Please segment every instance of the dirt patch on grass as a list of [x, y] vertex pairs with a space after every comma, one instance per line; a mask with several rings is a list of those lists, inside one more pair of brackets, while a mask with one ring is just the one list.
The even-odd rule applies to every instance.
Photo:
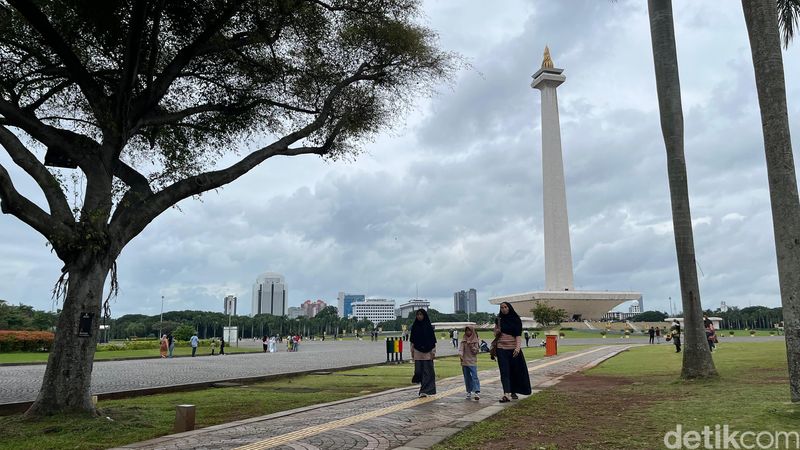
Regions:
[[[483, 448], [499, 450], [541, 448], [573, 449], [578, 448], [605, 449], [630, 448], [636, 444], [634, 434], [621, 421], [637, 416], [653, 404], [653, 400], [633, 391], [634, 380], [622, 377], [602, 376], [588, 376], [582, 373], [564, 376], [562, 381], [550, 389], [538, 394], [542, 399], [522, 403], [503, 412], [505, 424], [502, 441], [481, 444]], [[645, 421], [637, 420], [637, 427], [648, 427]]]

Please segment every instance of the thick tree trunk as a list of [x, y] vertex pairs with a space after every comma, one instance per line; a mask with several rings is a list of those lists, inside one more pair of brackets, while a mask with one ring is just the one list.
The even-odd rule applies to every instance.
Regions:
[[681, 378], [703, 378], [717, 375], [705, 334], [696, 268], [684, 151], [683, 121], [680, 86], [671, 0], [648, 0], [650, 24], [661, 125], [667, 153], [667, 164], [675, 239], [684, 318], [683, 361]]
[[771, 205], [787, 352], [791, 397], [792, 402], [800, 402], [800, 207], [788, 120], [785, 86], [776, 4], [774, 0], [742, 0], [742, 4], [752, 53], [765, 145]]
[[[29, 416], [38, 416], [52, 414], [58, 412], [87, 412], [95, 415], [96, 411], [91, 399], [91, 377], [101, 314], [101, 303], [104, 284], [109, 270], [109, 263], [93, 258], [91, 262], [69, 270], [66, 298], [58, 322], [54, 343], [49, 355], [47, 366], [40, 391], [36, 400], [25, 414]], [[91, 313], [91, 321], [87, 330], [81, 328], [82, 317]], [[84, 326], [87, 321], [83, 319]]]

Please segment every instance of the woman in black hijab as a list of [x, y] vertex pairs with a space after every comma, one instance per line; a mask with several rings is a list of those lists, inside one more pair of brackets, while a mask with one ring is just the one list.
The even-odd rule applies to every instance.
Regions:
[[496, 353], [504, 394], [499, 402], [506, 402], [518, 398], [516, 394], [531, 395], [530, 379], [527, 367], [521, 347], [522, 323], [519, 316], [508, 302], [501, 302], [500, 307], [500, 312], [494, 331], [497, 341]]
[[412, 326], [410, 335], [411, 349], [411, 356], [415, 363], [414, 380], [421, 382], [419, 393], [419, 397], [425, 397], [436, 394], [434, 364], [436, 339], [433, 327], [428, 316], [427, 311], [423, 309], [419, 309], [416, 313], [416, 319]]

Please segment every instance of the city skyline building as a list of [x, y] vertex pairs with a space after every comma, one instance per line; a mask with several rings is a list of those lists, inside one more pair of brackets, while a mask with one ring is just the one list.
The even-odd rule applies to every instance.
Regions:
[[352, 316], [352, 304], [356, 302], [362, 302], [366, 300], [366, 296], [362, 294], [350, 294], [340, 291], [337, 297], [337, 311], [340, 318], [344, 318]]
[[287, 314], [288, 318], [292, 319], [304, 316], [304, 312], [302, 308], [297, 306], [293, 306], [288, 308]]
[[475, 288], [471, 288], [466, 291], [463, 290], [454, 292], [454, 298], [453, 307], [454, 313], [463, 313], [468, 312], [473, 313], [477, 311], [477, 292]]
[[253, 287], [251, 317], [260, 314], [270, 314], [278, 316], [282, 316], [287, 315], [288, 299], [288, 286], [283, 275], [272, 272], [267, 272], [258, 277]]
[[327, 306], [326, 302], [320, 299], [315, 301], [307, 300], [300, 305], [300, 307], [303, 311], [303, 315], [310, 318], [314, 317]]
[[430, 307], [430, 301], [424, 299], [420, 299], [411, 299], [407, 302], [400, 305], [396, 310], [396, 317], [407, 318], [409, 314], [418, 310], [419, 309], [423, 309], [427, 311]]
[[351, 303], [352, 316], [361, 319], [365, 318], [376, 325], [383, 322], [396, 320], [395, 311], [395, 300], [381, 299], [365, 299], [364, 301]]
[[232, 294], [228, 294], [224, 299], [224, 303], [223, 307], [225, 315], [236, 315], [237, 303], [237, 297]]

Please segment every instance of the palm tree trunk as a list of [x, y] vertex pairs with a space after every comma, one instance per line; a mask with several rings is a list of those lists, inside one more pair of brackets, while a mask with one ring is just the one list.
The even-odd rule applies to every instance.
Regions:
[[751, 47], [764, 139], [775, 242], [790, 382], [791, 398], [792, 402], [800, 402], [800, 209], [789, 127], [783, 66], [775, 0], [741, 0]]
[[684, 318], [684, 351], [681, 378], [703, 378], [717, 375], [705, 334], [696, 268], [684, 151], [682, 106], [671, 0], [648, 0], [649, 15], [661, 125], [667, 153], [667, 164], [675, 239]]

